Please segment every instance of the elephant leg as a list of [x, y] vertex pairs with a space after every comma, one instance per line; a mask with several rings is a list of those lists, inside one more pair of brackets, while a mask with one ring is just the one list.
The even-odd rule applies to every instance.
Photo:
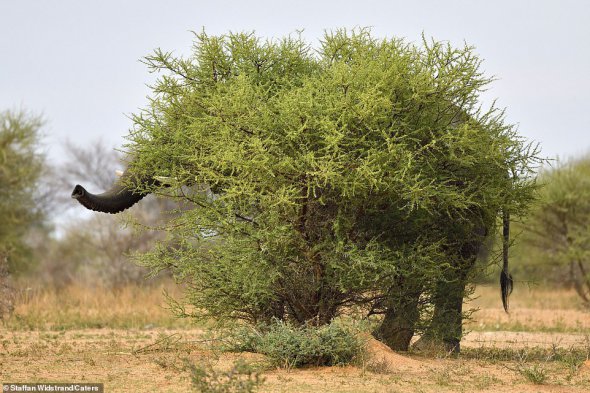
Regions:
[[422, 338], [415, 346], [419, 349], [429, 347], [441, 348], [446, 352], [460, 353], [460, 343], [462, 336], [462, 322], [463, 316], [462, 309], [466, 283], [466, 279], [459, 279], [454, 281], [444, 282], [439, 283], [434, 304], [434, 313], [429, 327]]
[[387, 308], [385, 312], [384, 318], [380, 326], [374, 331], [373, 335], [392, 349], [398, 351], [407, 351], [411, 340], [415, 332], [415, 327], [419, 317], [418, 303], [419, 299], [419, 294], [405, 299], [403, 304], [398, 304]]
[[[416, 349], [436, 348], [444, 350], [446, 352], [452, 352], [458, 354], [460, 351], [460, 343], [463, 333], [462, 329], [463, 311], [463, 302], [469, 275], [475, 263], [477, 254], [473, 254], [467, 259], [461, 258], [462, 262], [453, 268], [437, 285], [433, 301], [434, 306], [434, 310], [430, 325], [421, 338], [415, 345]], [[465, 256], [465, 250], [461, 253]]]
[[431, 322], [429, 327], [421, 338], [414, 346], [418, 349], [428, 347], [441, 348], [447, 352], [460, 353], [460, 343], [463, 333], [462, 327], [463, 315], [463, 301], [468, 280], [488, 232], [487, 227], [483, 224], [474, 228], [471, 234], [471, 240], [464, 242], [457, 250], [454, 258], [456, 262], [453, 267], [448, 270], [442, 279], [438, 283], [433, 297], [434, 310]]

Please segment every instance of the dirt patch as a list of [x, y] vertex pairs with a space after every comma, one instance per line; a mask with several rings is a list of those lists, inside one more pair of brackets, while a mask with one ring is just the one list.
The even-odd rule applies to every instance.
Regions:
[[[577, 295], [571, 291], [529, 290], [518, 285], [511, 299], [511, 314], [506, 314], [499, 306], [498, 287], [478, 288], [478, 299], [469, 305], [482, 308], [468, 328], [474, 330], [462, 340], [463, 354], [456, 358], [441, 354], [433, 355], [399, 354], [368, 336], [366, 355], [353, 366], [298, 369], [274, 369], [263, 355], [248, 353], [224, 353], [213, 350], [203, 330], [194, 328], [189, 322], [174, 320], [168, 311], [159, 306], [163, 301], [160, 291], [131, 290], [101, 299], [101, 291], [89, 295], [86, 289], [69, 290], [61, 294], [42, 293], [20, 301], [16, 316], [0, 328], [0, 381], [103, 382], [107, 393], [138, 391], [161, 392], [187, 392], [191, 390], [190, 373], [186, 363], [211, 366], [216, 370], [229, 370], [238, 359], [243, 359], [257, 369], [267, 380], [259, 391], [264, 393], [373, 392], [526, 392], [590, 392], [590, 362], [586, 361], [590, 352], [590, 314], [578, 306]], [[86, 327], [119, 327], [91, 329]]]
[[420, 361], [412, 358], [408, 355], [403, 355], [392, 350], [387, 346], [373, 337], [367, 334], [362, 337], [366, 343], [365, 349], [367, 357], [367, 362], [374, 367], [381, 367], [383, 372], [408, 371], [416, 371], [426, 367], [426, 361], [424, 360]]
[[[371, 337], [367, 337], [367, 358], [355, 366], [310, 368], [286, 370], [270, 367], [264, 356], [246, 353], [221, 353], [210, 349], [202, 330], [136, 330], [91, 329], [58, 332], [38, 331], [0, 332], [0, 380], [20, 382], [35, 381], [60, 382], [103, 382], [107, 393], [136, 391], [167, 392], [191, 391], [190, 374], [186, 367], [186, 362], [209, 365], [218, 370], [228, 370], [240, 357], [255, 366], [266, 380], [259, 392], [303, 393], [308, 392], [348, 392], [352, 393], [421, 391], [426, 393], [437, 392], [473, 391], [490, 392], [590, 392], [590, 366], [586, 364], [574, 369], [563, 363], [538, 361], [523, 363], [508, 361], [421, 357], [396, 353]], [[511, 335], [495, 332], [484, 335], [485, 340], [479, 340], [472, 336], [467, 337], [465, 345], [486, 346], [497, 345]], [[542, 385], [533, 384], [521, 371], [530, 370], [545, 374], [546, 378]], [[531, 336], [518, 335], [521, 344], [541, 341], [539, 335]], [[583, 344], [579, 336], [569, 342], [565, 338], [562, 342]]]
[[581, 366], [579, 371], [581, 375], [585, 375], [590, 376], [590, 360], [586, 360]]

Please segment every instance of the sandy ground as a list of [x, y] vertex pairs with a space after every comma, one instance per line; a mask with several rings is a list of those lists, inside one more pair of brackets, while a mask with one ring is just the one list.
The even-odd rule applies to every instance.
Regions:
[[[245, 353], [237, 354], [219, 353], [209, 350], [202, 331], [197, 329], [159, 330], [86, 329], [57, 332], [41, 331], [0, 331], [0, 381], [5, 382], [104, 382], [106, 392], [179, 392], [190, 391], [190, 377], [184, 362], [205, 363], [217, 369], [228, 369], [240, 357], [252, 364], [258, 364], [265, 380], [259, 392], [463, 392], [590, 392], [590, 364], [572, 368], [560, 362], [527, 362], [526, 367], [539, 367], [547, 377], [543, 385], [533, 384], [518, 370], [524, 366], [515, 361], [507, 361], [442, 358], [397, 354], [377, 341], [367, 340], [367, 354], [357, 366], [313, 368], [292, 370], [267, 368], [263, 356]], [[583, 334], [501, 332], [472, 332], [463, 340], [463, 348], [482, 349], [522, 348], [525, 355], [527, 348], [588, 348], [588, 336]]]
[[165, 308], [161, 290], [131, 288], [107, 296], [105, 291], [90, 292], [83, 288], [73, 288], [59, 293], [43, 292], [29, 294], [21, 300], [13, 318], [0, 327], [0, 382], [103, 382], [106, 392], [185, 392], [191, 390], [191, 376], [187, 364], [207, 365], [218, 371], [230, 369], [238, 358], [243, 358], [260, 372], [266, 380], [258, 392], [312, 393], [333, 392], [427, 392], [590, 392], [590, 362], [581, 363], [590, 353], [590, 312], [581, 306], [576, 294], [570, 290], [552, 290], [518, 285], [511, 299], [511, 313], [506, 315], [500, 307], [499, 292], [496, 286], [478, 288], [470, 306], [481, 309], [465, 327], [470, 331], [462, 341], [463, 354], [457, 357], [395, 353], [377, 341], [367, 340], [367, 352], [354, 366], [313, 368], [288, 370], [271, 368], [264, 356], [249, 353], [231, 354], [212, 351], [205, 332], [173, 319]]

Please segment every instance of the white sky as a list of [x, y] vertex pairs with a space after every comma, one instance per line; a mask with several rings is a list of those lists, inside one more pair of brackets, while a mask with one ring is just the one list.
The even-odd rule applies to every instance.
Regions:
[[66, 138], [83, 145], [101, 138], [111, 146], [119, 146], [131, 125], [127, 115], [146, 105], [147, 85], [154, 78], [138, 60], [158, 47], [180, 54], [189, 54], [193, 37], [190, 31], [199, 31], [204, 27], [209, 34], [220, 34], [230, 31], [254, 30], [261, 37], [281, 37], [303, 28], [307, 40], [316, 45], [324, 30], [341, 27], [370, 26], [375, 36], [404, 37], [410, 41], [419, 41], [421, 34], [461, 45], [464, 41], [475, 46], [483, 60], [485, 73], [499, 77], [486, 94], [486, 101], [497, 97], [499, 106], [507, 108], [508, 121], [519, 124], [519, 130], [526, 138], [540, 142], [544, 155], [565, 157], [590, 152], [590, 129], [588, 122], [590, 104], [590, 0], [528, 1], [523, 0], [479, 1], [475, 0], [385, 1], [370, 0], [358, 1], [259, 0], [255, 1], [121, 0], [0, 0], [0, 109], [24, 109], [43, 114], [48, 123], [45, 128], [47, 149], [53, 161], [59, 161], [62, 152], [60, 146]]

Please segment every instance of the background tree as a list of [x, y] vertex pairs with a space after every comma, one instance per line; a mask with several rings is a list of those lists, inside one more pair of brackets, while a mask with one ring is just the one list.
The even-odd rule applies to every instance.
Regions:
[[325, 324], [353, 305], [371, 313], [385, 313], [380, 333], [391, 346], [406, 346], [413, 334], [422, 329], [457, 344], [461, 336], [462, 302], [475, 258], [485, 236], [492, 234], [503, 209], [516, 216], [524, 212], [533, 198], [535, 186], [530, 167], [537, 162], [536, 150], [525, 144], [496, 108], [480, 109], [479, 94], [491, 80], [480, 73], [480, 61], [470, 47], [456, 48], [436, 42], [413, 45], [398, 39], [378, 40], [366, 29], [352, 32], [340, 31], [325, 36], [317, 52], [299, 38], [262, 42], [250, 33], [213, 37], [197, 34], [194, 56], [186, 60], [158, 50], [145, 61], [152, 70], [166, 72], [154, 87], [150, 106], [134, 117], [135, 125], [128, 148], [134, 157], [129, 171], [141, 178], [164, 175], [189, 188], [171, 187], [168, 192], [186, 203], [188, 211], [172, 220], [166, 228], [178, 246], [169, 248], [165, 242], [140, 258], [154, 270], [169, 268], [190, 286], [189, 301], [195, 305], [195, 316], [258, 322], [277, 318], [299, 324]]
[[528, 259], [522, 263], [532, 269], [532, 277], [539, 280], [548, 278], [557, 284], [572, 285], [586, 306], [590, 308], [590, 158], [586, 156], [582, 158], [560, 163], [553, 168], [548, 168], [541, 173], [540, 180], [544, 185], [540, 194], [540, 202], [522, 228], [522, 241], [518, 249], [520, 255], [519, 259]]
[[30, 249], [25, 240], [27, 233], [36, 225], [41, 225], [44, 214], [38, 199], [44, 195], [37, 188], [39, 180], [44, 172], [44, 156], [39, 152], [41, 118], [22, 112], [2, 111], [0, 115], [0, 223], [0, 290], [0, 318], [12, 309], [12, 296], [7, 280], [10, 273], [27, 270], [31, 264], [31, 258]]

